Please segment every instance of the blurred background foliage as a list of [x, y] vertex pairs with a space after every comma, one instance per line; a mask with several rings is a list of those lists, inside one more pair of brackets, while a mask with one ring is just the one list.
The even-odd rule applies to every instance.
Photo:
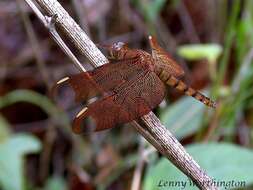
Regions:
[[[183, 80], [196, 89], [200, 89], [218, 102], [218, 108], [214, 110], [207, 108], [190, 97], [186, 97], [172, 89], [168, 88], [168, 96], [155, 111], [162, 122], [180, 141], [203, 168], [216, 180], [245, 182], [246, 186], [240, 189], [252, 189], [253, 179], [252, 173], [253, 153], [253, 63], [253, 0], [204, 0], [159, 0], [74, 0], [68, 1], [59, 1], [87, 33], [95, 43], [108, 44], [118, 41], [128, 42], [129, 46], [150, 51], [147, 41], [147, 34], [155, 35], [162, 46], [171, 53], [187, 73]], [[137, 190], [139, 185], [142, 190], [164, 189], [158, 186], [160, 180], [175, 181], [190, 181], [149, 144], [137, 134], [134, 128], [127, 126], [88, 135], [75, 135], [71, 132], [70, 121], [82, 106], [74, 102], [73, 93], [68, 87], [61, 87], [55, 102], [49, 97], [50, 87], [60, 78], [78, 72], [70, 61], [57, 46], [28, 6], [21, 0], [12, 1], [1, 0], [0, 7], [0, 190], [59, 190], [126, 189]], [[73, 52], [77, 55], [87, 69], [91, 69], [88, 61], [73, 48]], [[196, 189], [196, 187], [189, 186], [185, 189]]]

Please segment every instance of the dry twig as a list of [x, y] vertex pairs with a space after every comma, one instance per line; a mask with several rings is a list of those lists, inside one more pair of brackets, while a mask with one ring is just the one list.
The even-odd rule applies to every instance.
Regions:
[[50, 77], [43, 59], [42, 56], [41, 48], [39, 44], [38, 39], [34, 30], [32, 27], [32, 24], [27, 14], [27, 12], [25, 12], [25, 8], [24, 7], [23, 8], [24, 2], [20, 0], [16, 0], [16, 2], [20, 11], [21, 17], [24, 24], [25, 29], [34, 53], [36, 60], [37, 65], [40, 72], [42, 76], [42, 78], [46, 85], [49, 91], [50, 87]]

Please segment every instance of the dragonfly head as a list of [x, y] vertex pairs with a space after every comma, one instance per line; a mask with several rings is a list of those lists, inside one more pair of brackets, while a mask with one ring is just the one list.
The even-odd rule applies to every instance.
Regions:
[[114, 59], [118, 59], [116, 58], [120, 57], [120, 55], [123, 49], [124, 50], [128, 49], [128, 47], [126, 43], [122, 42], [117, 42], [109, 45], [105, 45], [97, 44], [98, 46], [99, 47], [107, 50], [110, 56], [109, 58]]
[[112, 58], [116, 59], [121, 58], [122, 54], [122, 52], [125, 52], [123, 51], [128, 49], [128, 48], [127, 44], [123, 42], [117, 42], [115, 43], [114, 43], [110, 46], [109, 51], [109, 53], [111, 57]]
[[119, 51], [127, 47], [126, 43], [122, 42], [117, 42], [112, 45], [112, 50], [117, 51]]

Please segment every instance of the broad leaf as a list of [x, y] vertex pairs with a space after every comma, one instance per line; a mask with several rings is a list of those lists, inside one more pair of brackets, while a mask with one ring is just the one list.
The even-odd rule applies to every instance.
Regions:
[[68, 125], [70, 123], [69, 122], [66, 115], [56, 107], [53, 103], [49, 98], [38, 93], [34, 91], [28, 90], [14, 90], [16, 91], [11, 91], [11, 92], [1, 97], [0, 95], [0, 108], [3, 108], [19, 102], [26, 102], [30, 103], [39, 107], [44, 111], [50, 116], [56, 119], [64, 125]]
[[143, 0], [132, 0], [131, 2], [138, 8], [143, 15], [145, 17], [146, 21], [151, 22], [155, 20], [159, 14], [161, 10], [166, 2], [166, 0]]
[[34, 137], [30, 135], [20, 134], [18, 135], [14, 135], [2, 142], [0, 142], [0, 185], [1, 189], [6, 190], [23, 190], [24, 188], [24, 177], [23, 158], [25, 154], [38, 152], [41, 148], [41, 146], [40, 141], [39, 141]]
[[47, 190], [67, 190], [67, 185], [63, 178], [56, 176], [52, 176], [54, 177], [49, 178], [47, 181], [44, 189]]
[[191, 61], [203, 59], [207, 59], [211, 63], [216, 61], [219, 56], [222, 52], [222, 48], [220, 45], [216, 44], [195, 44], [191, 45], [184, 45], [178, 48], [178, 54], [184, 58], [189, 60]]
[[6, 140], [10, 134], [9, 127], [9, 125], [5, 119], [0, 115], [0, 143]]
[[161, 111], [160, 118], [163, 124], [174, 134], [179, 138], [183, 138], [193, 134], [194, 133], [200, 128], [203, 115], [205, 106], [201, 103], [197, 101], [190, 97], [185, 97], [171, 105], [167, 108]]
[[[243, 185], [247, 186], [253, 184], [253, 174], [252, 176], [253, 167], [252, 163], [253, 159], [253, 151], [248, 149], [231, 144], [223, 143], [211, 143], [207, 144], [194, 144], [187, 147], [187, 151], [208, 174], [210, 176], [215, 180], [213, 181], [220, 183], [220, 189], [231, 189], [235, 188], [235, 184], [239, 184], [237, 188], [245, 188]], [[144, 185], [143, 189], [148, 190], [176, 189], [186, 189], [188, 190], [197, 189], [199, 188], [193, 187], [192, 183], [188, 178], [166, 159], [162, 157], [156, 165], [149, 167], [144, 180]], [[159, 185], [165, 185], [165, 182], [167, 182], [167, 186], [159, 187]], [[184, 187], [185, 183], [188, 186]]]

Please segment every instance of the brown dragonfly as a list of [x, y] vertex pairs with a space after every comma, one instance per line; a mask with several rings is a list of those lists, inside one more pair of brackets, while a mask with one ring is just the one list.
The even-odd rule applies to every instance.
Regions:
[[[85, 72], [68, 77], [57, 82], [56, 86], [66, 82], [73, 88], [77, 101], [87, 100], [100, 95], [99, 99], [89, 104], [76, 115], [73, 122], [73, 131], [77, 133], [92, 131], [98, 131], [114, 127], [116, 125], [130, 122], [148, 113], [162, 102], [165, 96], [165, 84], [185, 93], [185, 94], [193, 97], [208, 106], [215, 108], [216, 104], [203, 94], [188, 86], [180, 79], [184, 74], [183, 70], [171, 57], [165, 50], [160, 47], [154, 37], [149, 36], [149, 42], [152, 49], [152, 55], [142, 50], [128, 48], [126, 44], [121, 42], [116, 43], [110, 46], [106, 46], [110, 55], [110, 62], [91, 71]], [[85, 125], [85, 119], [91, 119], [95, 124], [94, 129]]]

